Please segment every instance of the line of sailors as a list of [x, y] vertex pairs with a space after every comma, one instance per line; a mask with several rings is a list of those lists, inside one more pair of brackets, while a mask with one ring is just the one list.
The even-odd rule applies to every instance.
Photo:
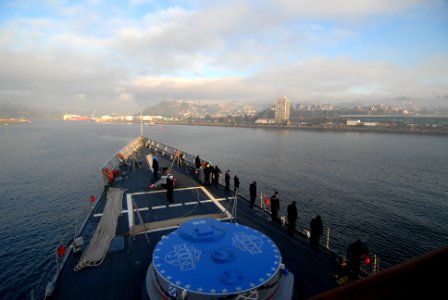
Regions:
[[219, 183], [219, 180], [222, 173], [222, 172], [218, 166], [213, 166], [210, 162], [202, 161], [201, 163], [201, 160], [197, 154], [195, 160], [196, 173], [199, 177], [203, 171], [203, 177], [204, 175], [203, 181], [204, 185], [209, 186], [213, 183], [216, 187]]
[[[352, 276], [359, 279], [361, 260], [365, 260], [366, 265], [370, 263], [367, 247], [362, 241], [358, 240], [347, 248], [347, 253], [348, 269]], [[216, 187], [219, 183], [219, 178], [222, 173], [218, 166], [214, 166], [209, 162], [201, 161], [198, 154], [195, 159], [196, 174], [199, 176], [202, 171], [204, 176], [203, 181], [205, 186], [209, 186], [212, 182]], [[323, 233], [323, 227], [321, 218], [318, 214], [310, 223], [311, 234], [310, 235], [310, 246], [314, 251], [318, 251], [319, 242], [320, 238]], [[293, 201], [288, 207], [288, 230], [290, 234], [294, 234], [297, 217], [296, 201]], [[270, 201], [272, 222], [278, 222], [278, 215], [280, 208], [280, 201], [278, 192], [276, 190]], [[171, 204], [173, 201], [173, 192], [175, 180], [171, 174], [162, 174], [166, 176], [167, 199]], [[254, 181], [250, 186], [250, 207], [253, 208], [255, 200], [256, 190], [256, 182]], [[179, 166], [183, 166], [185, 156], [183, 152], [176, 150], [172, 158], [179, 161]], [[230, 172], [228, 169], [225, 174], [225, 188], [226, 192], [230, 192]], [[157, 179], [158, 169], [158, 160], [156, 155], [153, 160], [154, 179]], [[234, 193], [239, 189], [240, 182], [238, 176], [234, 175]]]

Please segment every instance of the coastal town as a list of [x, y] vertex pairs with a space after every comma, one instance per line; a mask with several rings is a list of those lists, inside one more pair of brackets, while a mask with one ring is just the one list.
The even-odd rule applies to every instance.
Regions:
[[[448, 108], [423, 108], [409, 101], [402, 101], [396, 105], [386, 104], [367, 104], [355, 103], [345, 105], [325, 104], [318, 102], [303, 102], [294, 104], [287, 96], [280, 96], [269, 105], [264, 106], [237, 102], [210, 102], [186, 100], [162, 101], [139, 112], [134, 112], [123, 114], [116, 113], [97, 115], [95, 110], [91, 115], [86, 114], [66, 113], [61, 116], [60, 112], [47, 113], [39, 118], [62, 119], [66, 121], [89, 121], [101, 123], [141, 123], [150, 125], [161, 124], [203, 126], [247, 127], [268, 128], [328, 130], [351, 131], [396, 132], [426, 134], [448, 134]], [[35, 115], [31, 112], [18, 112], [9, 116], [0, 114], [0, 124], [6, 125], [31, 122]]]
[[[165, 101], [135, 114], [122, 115], [110, 114], [96, 117], [92, 115], [91, 120], [101, 123], [106, 122], [127, 123], [168, 124], [206, 126], [250, 127], [273, 128], [308, 129], [339, 130], [417, 133], [442, 134], [448, 134], [448, 116], [445, 110], [437, 109], [422, 109], [409, 105], [401, 107], [382, 104], [372, 105], [345, 106], [315, 103], [303, 103], [293, 106], [289, 97], [283, 96], [277, 98], [273, 104], [267, 107], [261, 107], [233, 102], [229, 103], [210, 104], [197, 101]], [[68, 118], [66, 114], [65, 120], [85, 120], [88, 116], [72, 116]]]

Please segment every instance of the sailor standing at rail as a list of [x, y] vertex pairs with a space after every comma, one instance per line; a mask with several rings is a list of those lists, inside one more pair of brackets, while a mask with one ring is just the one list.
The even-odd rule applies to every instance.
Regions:
[[255, 200], [257, 192], [256, 181], [255, 180], [252, 184], [251, 183], [249, 188], [250, 192], [250, 208], [253, 208], [255, 203]]
[[320, 215], [317, 215], [316, 218], [312, 219], [310, 223], [310, 246], [313, 250], [317, 251], [318, 249], [320, 238], [323, 233], [323, 226], [322, 221]]
[[279, 222], [278, 215], [278, 213], [280, 209], [280, 203], [279, 194], [276, 190], [274, 194], [271, 198], [271, 214], [272, 222]]
[[225, 173], [225, 191], [228, 192], [230, 191], [230, 172], [228, 169]]
[[174, 179], [173, 175], [168, 175], [166, 179], [167, 197], [169, 203], [172, 203], [173, 201], [173, 197], [174, 183]]
[[209, 185], [213, 183], [214, 183], [215, 177], [215, 167], [210, 163], [209, 169], [210, 171], [211, 182], [209, 182]]
[[292, 203], [287, 207], [288, 221], [288, 232], [290, 235], [294, 234], [295, 231], [298, 214], [298, 213], [296, 205], [296, 201], [292, 201]]
[[215, 166], [214, 170], [214, 174], [213, 181], [214, 179], [214, 184], [216, 187], [219, 183], [220, 174], [222, 173], [218, 166]]
[[204, 184], [205, 186], [209, 186], [210, 185], [211, 165], [212, 164], [208, 163], [207, 164], [204, 168]]
[[234, 192], [235, 192], [239, 189], [240, 183], [239, 179], [237, 175], [235, 175], [234, 178]]
[[201, 161], [199, 157], [199, 155], [197, 155], [195, 159], [195, 166], [197, 171], [200, 169], [201, 165]]
[[179, 158], [178, 163], [180, 167], [183, 167], [184, 165], [185, 156], [184, 152], [179, 151]]
[[357, 241], [349, 245], [348, 249], [347, 250], [348, 268], [350, 273], [349, 273], [352, 278], [353, 279], [357, 279], [360, 277], [361, 271], [360, 266], [361, 268], [361, 261], [364, 257], [368, 259], [368, 253], [369, 255], [368, 249], [365, 243], [358, 239]]
[[158, 171], [159, 167], [158, 162], [158, 158], [155, 156], [154, 156], [152, 164], [153, 170], [153, 178], [156, 179], [157, 179], [158, 175]]

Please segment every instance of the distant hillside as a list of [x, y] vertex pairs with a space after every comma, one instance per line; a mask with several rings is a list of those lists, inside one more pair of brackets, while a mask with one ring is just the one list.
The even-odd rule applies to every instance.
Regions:
[[155, 105], [147, 108], [143, 111], [143, 115], [158, 115], [166, 117], [175, 117], [182, 113], [191, 109], [193, 105], [191, 103], [176, 101], [162, 101]]
[[155, 105], [147, 108], [143, 111], [143, 115], [158, 115], [166, 117], [188, 118], [189, 117], [203, 117], [209, 115], [219, 114], [224, 115], [231, 115], [243, 111], [247, 104], [245, 104], [234, 102], [209, 103], [196, 101], [162, 101]]
[[34, 119], [47, 119], [52, 120], [57, 119], [61, 119], [62, 115], [59, 111], [55, 110], [51, 110], [31, 107], [7, 102], [0, 102], [0, 118], [22, 118], [31, 120]]

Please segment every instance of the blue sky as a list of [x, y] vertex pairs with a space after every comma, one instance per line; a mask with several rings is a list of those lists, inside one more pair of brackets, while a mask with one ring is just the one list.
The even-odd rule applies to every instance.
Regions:
[[328, 103], [357, 101], [381, 103], [397, 97], [412, 97], [427, 105], [446, 104], [443, 97], [448, 94], [448, 1], [442, 0], [345, 0], [323, 1], [314, 0], [242, 1], [147, 1], [143, 0], [125, 1], [29, 1], [0, 1], [0, 101], [4, 101], [63, 109], [81, 109], [103, 111], [134, 111], [166, 99], [170, 93], [173, 99], [211, 101], [239, 101], [255, 104], [271, 103], [279, 96], [286, 95], [295, 103], [306, 101], [318, 101]]

